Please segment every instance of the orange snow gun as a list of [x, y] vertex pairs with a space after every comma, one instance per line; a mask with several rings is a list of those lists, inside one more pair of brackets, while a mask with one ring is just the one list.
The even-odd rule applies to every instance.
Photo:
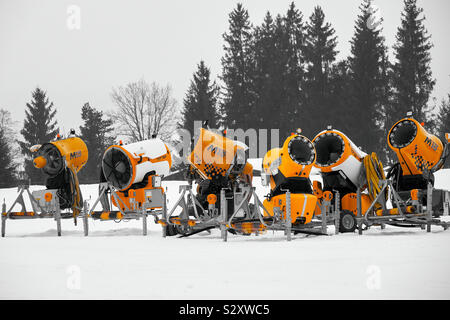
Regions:
[[416, 120], [411, 117], [407, 117], [395, 123], [388, 133], [388, 145], [396, 154], [398, 159], [404, 176], [420, 176], [428, 172], [432, 173], [442, 168], [449, 153], [448, 146], [448, 140], [441, 139], [430, 133]]
[[[252, 182], [253, 178], [253, 167], [247, 160], [246, 151], [248, 147], [240, 141], [236, 141], [225, 136], [225, 132], [216, 132], [201, 127], [194, 141], [192, 152], [186, 158], [188, 165], [185, 172], [185, 177], [189, 185], [180, 187], [180, 197], [176, 204], [170, 211], [168, 215], [166, 234], [170, 235], [181, 234], [186, 237], [216, 227], [226, 228], [233, 233], [249, 233], [259, 231], [259, 223], [253, 223], [251, 214], [252, 210], [249, 202], [253, 194]], [[178, 216], [171, 216], [177, 206], [182, 209]], [[194, 181], [197, 185], [196, 192], [191, 188]], [[219, 218], [223, 223], [218, 224]]]
[[77, 174], [87, 162], [88, 158], [88, 150], [86, 145], [83, 140], [78, 137], [73, 136], [64, 139], [60, 139], [40, 145], [33, 146], [30, 150], [36, 154], [33, 160], [34, 166], [42, 170], [48, 177], [46, 183], [47, 189], [58, 189], [58, 193], [60, 208], [63, 209], [71, 208], [74, 216], [78, 215], [82, 206], [82, 196], [78, 180]]
[[220, 207], [220, 189], [227, 189], [229, 193], [226, 194], [231, 198], [235, 198], [228, 206], [228, 210], [232, 213], [237, 198], [234, 191], [239, 190], [246, 190], [251, 187], [253, 178], [253, 166], [247, 162], [246, 151], [247, 146], [238, 141], [232, 140], [223, 135], [204, 128], [200, 128], [200, 132], [196, 139], [193, 150], [187, 158], [189, 165], [189, 171], [192, 173], [190, 181], [195, 180], [198, 184], [196, 197], [202, 208], [207, 208], [209, 203], [207, 199], [209, 195], [215, 195], [217, 199], [216, 207]]
[[[46, 177], [46, 189], [29, 191], [29, 185], [26, 183], [21, 183], [18, 187], [18, 195], [7, 212], [5, 204], [2, 216], [2, 229], [1, 236], [5, 237], [6, 219], [25, 219], [50, 218], [56, 221], [57, 234], [61, 237], [61, 219], [74, 219], [75, 226], [84, 205], [77, 175], [86, 163], [88, 159], [88, 150], [86, 145], [83, 140], [75, 136], [74, 130], [72, 129], [69, 137], [64, 139], [57, 135], [57, 140], [33, 146], [29, 149], [34, 156], [33, 161], [33, 165], [44, 173]], [[33, 211], [27, 210], [27, 206], [24, 196], [28, 196]], [[21, 206], [20, 212], [13, 209], [17, 206]]]
[[[262, 184], [266, 186], [270, 186], [270, 192], [263, 204], [267, 211], [266, 215], [274, 216], [277, 212], [281, 213], [281, 217], [285, 219], [290, 216], [292, 225], [296, 226], [308, 224], [312, 219], [316, 206], [317, 198], [313, 193], [309, 176], [316, 158], [316, 153], [313, 143], [307, 138], [298, 134], [293, 134], [284, 141], [282, 148], [275, 148], [268, 151], [263, 159], [262, 167]], [[287, 192], [290, 191], [290, 213], [287, 206]]]
[[[427, 190], [429, 184], [434, 185], [434, 173], [443, 167], [450, 151], [449, 143], [450, 139], [449, 133], [442, 139], [432, 134], [425, 129], [422, 124], [412, 117], [412, 113], [408, 112], [406, 117], [400, 120], [393, 125], [388, 134], [387, 139], [388, 145], [396, 154], [398, 162], [389, 169], [388, 178], [391, 178], [393, 187], [398, 193], [402, 199], [406, 200], [411, 197], [411, 191], [419, 190], [418, 199], [421, 204], [427, 205]], [[439, 212], [443, 212], [442, 206], [445, 192], [442, 190], [433, 190], [432, 195], [433, 201], [432, 208], [433, 214], [439, 215]]]
[[54, 176], [61, 172], [65, 166], [74, 170], [78, 173], [87, 162], [88, 158], [88, 150], [86, 145], [83, 140], [78, 137], [70, 137], [68, 138], [54, 141], [41, 145], [37, 151], [36, 157], [34, 158], [33, 163], [35, 167], [43, 170], [43, 172], [50, 176]]
[[[313, 140], [317, 154], [315, 166], [320, 170], [323, 182], [323, 187], [318, 182], [315, 186], [315, 194], [321, 194], [324, 192], [331, 192], [332, 196], [332, 202], [334, 205], [337, 198], [337, 193], [339, 193], [339, 206], [341, 211], [340, 226], [340, 232], [351, 232], [356, 228], [357, 204], [357, 193], [358, 187], [362, 192], [367, 188], [369, 192], [361, 194], [361, 206], [362, 212], [366, 212], [369, 207], [380, 191], [380, 180], [385, 179], [383, 168], [375, 153], [368, 155], [355, 145], [350, 138], [340, 131], [330, 127], [318, 134]], [[374, 206], [378, 209], [386, 203], [381, 200], [381, 204], [377, 202]], [[316, 207], [316, 215], [320, 215], [321, 211], [320, 206]], [[319, 201], [328, 200], [320, 198]], [[386, 191], [384, 196], [387, 197]]]
[[144, 206], [148, 209], [162, 208], [162, 198], [164, 191], [160, 184], [163, 177], [168, 175], [172, 164], [171, 154], [166, 144], [159, 137], [129, 144], [122, 144], [109, 146], [103, 155], [102, 164], [102, 176], [101, 180], [109, 183], [116, 190], [115, 194], [119, 197], [111, 196], [112, 204], [124, 211], [140, 211]]
[[253, 177], [253, 167], [246, 160], [246, 147], [231, 139], [207, 129], [201, 128], [200, 133], [193, 150], [187, 159], [190, 164], [204, 180], [236, 180], [238, 177], [251, 184]]

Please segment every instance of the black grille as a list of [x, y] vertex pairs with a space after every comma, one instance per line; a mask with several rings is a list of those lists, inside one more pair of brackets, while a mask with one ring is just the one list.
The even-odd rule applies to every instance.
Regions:
[[106, 180], [115, 187], [120, 190], [124, 189], [130, 184], [132, 176], [132, 166], [128, 157], [120, 148], [112, 147], [106, 151], [103, 157], [102, 164], [102, 169]]

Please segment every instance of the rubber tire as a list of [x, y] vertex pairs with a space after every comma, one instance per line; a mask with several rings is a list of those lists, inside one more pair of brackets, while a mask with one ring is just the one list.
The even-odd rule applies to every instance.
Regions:
[[174, 236], [178, 234], [178, 230], [177, 230], [176, 226], [172, 225], [167, 225], [166, 228], [166, 236]]
[[[339, 232], [342, 233], [350, 233], [355, 231], [357, 226], [357, 223], [354, 215], [352, 212], [345, 210], [343, 211], [342, 211], [340, 215], [339, 228]], [[350, 225], [344, 225], [343, 220], [344, 222], [344, 219], [348, 222], [350, 218], [353, 220], [353, 223], [351, 227], [348, 226]]]

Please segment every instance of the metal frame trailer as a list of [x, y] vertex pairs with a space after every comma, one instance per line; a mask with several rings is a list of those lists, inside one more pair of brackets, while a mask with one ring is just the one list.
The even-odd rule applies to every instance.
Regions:
[[[427, 205], [423, 206], [418, 199], [411, 198], [406, 201], [402, 199], [398, 193], [393, 187], [391, 180], [380, 180], [381, 187], [380, 191], [367, 210], [363, 213], [361, 207], [361, 190], [357, 189], [357, 215], [356, 219], [358, 232], [362, 236], [364, 223], [368, 227], [375, 225], [380, 225], [383, 230], [385, 224], [402, 227], [419, 227], [431, 233], [431, 225], [440, 226], [445, 230], [449, 229], [450, 222], [444, 222], [439, 219], [433, 217], [432, 204], [432, 197], [434, 188], [429, 181], [426, 192], [427, 200]], [[396, 206], [397, 210], [396, 214], [391, 214], [385, 205], [387, 200], [384, 195], [387, 187]], [[450, 200], [449, 191], [445, 191], [444, 214], [448, 215]], [[377, 202], [382, 204], [382, 215], [375, 215], [374, 207]], [[408, 212], [408, 208], [413, 209], [412, 212]]]
[[[74, 219], [74, 223], [77, 224], [77, 217], [75, 217], [71, 211], [62, 211], [60, 208], [57, 192], [59, 190], [53, 189], [41, 190], [30, 192], [29, 185], [23, 184], [18, 186], [18, 194], [12, 205], [10, 206], [9, 210], [6, 210], [6, 203], [3, 203], [2, 207], [1, 226], [1, 236], [6, 237], [6, 222], [8, 219], [15, 220], [27, 220], [36, 219], [51, 218], [56, 221], [57, 231], [57, 236], [62, 236], [61, 219]], [[25, 203], [24, 194], [27, 195], [31, 203], [32, 211], [28, 211]], [[83, 219], [83, 227], [86, 233], [87, 221], [84, 214], [79, 214]], [[21, 211], [11, 211], [18, 203], [21, 207]], [[82, 209], [81, 207], [82, 212], [85, 212], [85, 203]]]
[[[108, 183], [104, 182], [99, 184], [100, 191], [98, 197], [89, 210], [85, 212], [84, 218], [86, 219], [89, 217], [95, 220], [106, 221], [114, 221], [116, 222], [134, 220], [140, 220], [142, 217], [142, 227], [143, 235], [146, 236], [148, 232], [147, 227], [147, 217], [153, 216], [156, 223], [159, 220], [158, 215], [162, 215], [166, 210], [166, 194], [159, 189], [152, 189], [152, 197], [146, 197], [146, 200], [140, 208], [134, 201], [129, 207], [125, 204], [117, 194], [114, 187]], [[125, 210], [122, 210], [119, 206], [117, 210], [110, 210], [113, 206], [111, 198], [114, 198], [115, 202], [122, 204]], [[101, 203], [103, 211], [93, 211], [99, 202]], [[88, 236], [88, 227], [86, 224], [85, 231], [85, 236]], [[108, 204], [102, 201], [103, 197], [107, 198]], [[107, 197], [108, 189], [111, 193], [111, 197]], [[154, 207], [161, 207], [161, 210], [151, 209]]]
[[[312, 222], [305, 225], [292, 225], [291, 219], [289, 214], [283, 218], [283, 212], [278, 208], [271, 216], [256, 194], [255, 187], [251, 187], [247, 194], [239, 192], [233, 191], [233, 198], [226, 198], [226, 189], [221, 189], [220, 194], [220, 206], [216, 207], [215, 203], [209, 203], [208, 209], [204, 209], [200, 215], [196, 206], [202, 208], [192, 191], [192, 185], [183, 185], [179, 187], [181, 195], [175, 204], [169, 212], [163, 210], [163, 215], [159, 222], [163, 227], [163, 238], [169, 234], [167, 228], [177, 228], [183, 232], [182, 237], [192, 235], [199, 232], [217, 228], [221, 230], [221, 239], [226, 242], [228, 238], [228, 231], [236, 231], [243, 234], [254, 234], [258, 235], [262, 232], [267, 230], [278, 231], [283, 231], [288, 242], [292, 240], [292, 233], [302, 233], [318, 235], [327, 235], [327, 224], [331, 223], [327, 218], [319, 222]], [[228, 214], [228, 200], [237, 198], [241, 200], [235, 205], [232, 215]], [[287, 212], [291, 212], [291, 193], [287, 190], [286, 197]], [[178, 217], [171, 216], [179, 206], [182, 210]], [[194, 220], [189, 215], [189, 206], [193, 207]], [[245, 213], [244, 217], [237, 217], [242, 209]], [[268, 214], [264, 217], [261, 210]], [[253, 208], [250, 204], [253, 197]]]

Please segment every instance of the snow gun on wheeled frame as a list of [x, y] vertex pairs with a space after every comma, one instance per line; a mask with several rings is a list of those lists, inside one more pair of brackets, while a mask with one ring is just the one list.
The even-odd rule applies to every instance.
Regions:
[[[375, 153], [367, 155], [354, 145], [348, 137], [338, 130], [329, 129], [320, 133], [313, 139], [317, 152], [316, 166], [320, 169], [323, 180], [324, 188], [316, 181], [315, 186], [315, 193], [319, 195], [321, 205], [317, 209], [316, 215], [320, 216], [320, 212], [331, 213], [334, 218], [337, 232], [352, 232], [357, 228], [362, 235], [363, 225], [367, 226], [380, 225], [383, 229], [386, 224], [394, 226], [406, 227], [427, 226], [429, 231], [431, 224], [442, 225], [446, 230], [447, 224], [432, 219], [431, 212], [421, 206], [419, 199], [420, 192], [411, 188], [407, 195], [401, 197], [395, 184], [393, 169], [386, 175], [382, 165]], [[407, 138], [396, 136], [391, 142], [398, 143]], [[392, 208], [388, 208], [388, 201], [391, 197]], [[414, 152], [410, 152], [408, 157], [418, 156]], [[410, 145], [405, 141], [400, 148]], [[406, 131], [402, 130], [398, 132], [403, 136]], [[421, 153], [420, 148], [414, 147], [417, 152]]]
[[[256, 210], [262, 205], [257, 198], [252, 185], [253, 175], [253, 166], [247, 162], [246, 153], [247, 146], [240, 142], [229, 139], [221, 133], [217, 133], [202, 127], [196, 138], [192, 152], [186, 158], [188, 165], [186, 171], [186, 179], [189, 184], [180, 186], [180, 197], [168, 214], [160, 222], [163, 226], [163, 234], [169, 236], [179, 234], [184, 237], [215, 228], [220, 228], [222, 240], [227, 241], [227, 232], [247, 235], [260, 232], [264, 230], [260, 213]], [[255, 203], [250, 203], [252, 196]], [[174, 213], [179, 208], [178, 216]]]
[[374, 198], [378, 195], [379, 189], [377, 188], [379, 180], [384, 178], [383, 166], [375, 153], [367, 154], [357, 147], [350, 138], [340, 131], [328, 126], [327, 130], [322, 131], [315, 136], [313, 140], [316, 149], [317, 155], [315, 167], [319, 169], [322, 179], [322, 184], [318, 181], [314, 181], [314, 192], [319, 200], [319, 204], [316, 209], [315, 216], [322, 221], [326, 219], [327, 223], [334, 223], [336, 232], [352, 232], [356, 229], [357, 225], [356, 219], [358, 211], [357, 195], [358, 191], [362, 192], [360, 204], [363, 210], [367, 210]]
[[[75, 136], [75, 131], [71, 130], [70, 137], [63, 139], [58, 135], [56, 140], [42, 144], [32, 146], [30, 150], [34, 155], [33, 164], [36, 168], [41, 170], [47, 177], [45, 190], [39, 190], [30, 192], [29, 185], [25, 183], [19, 186], [19, 193], [16, 199], [8, 211], [6, 211], [6, 206], [3, 204], [2, 223], [2, 236], [5, 236], [6, 219], [23, 219], [52, 218], [56, 220], [57, 224], [57, 234], [61, 237], [61, 219], [66, 219], [73, 218], [76, 225], [77, 219], [83, 209], [83, 200], [77, 176], [78, 173], [86, 163], [88, 159], [88, 150], [83, 140]], [[29, 200], [31, 204], [32, 211], [27, 211], [24, 194], [28, 195]], [[17, 203], [21, 206], [21, 210], [16, 212], [12, 211]]]
[[[91, 218], [103, 221], [113, 220], [118, 221], [143, 218], [143, 234], [147, 235], [147, 216], [152, 215], [157, 222], [159, 216], [166, 208], [166, 196], [161, 183], [163, 177], [168, 175], [172, 164], [171, 154], [166, 144], [157, 137], [129, 144], [121, 143], [108, 147], [103, 155], [101, 167], [101, 182], [99, 186], [99, 196], [92, 206], [88, 214]], [[102, 207], [102, 211], [94, 211], [99, 201]]]
[[442, 168], [450, 152], [449, 145], [450, 138], [448, 134], [442, 139], [430, 133], [412, 116], [412, 112], [408, 112], [406, 117], [395, 123], [389, 131], [387, 138], [388, 145], [396, 154], [398, 162], [389, 169], [386, 181], [382, 183], [382, 188], [389, 188], [391, 201], [393, 209], [376, 210], [374, 215], [364, 214], [367, 220], [378, 220], [391, 225], [411, 227], [419, 226], [423, 229], [427, 226], [427, 231], [431, 232], [431, 225], [440, 225], [446, 230], [450, 224], [443, 222], [438, 218], [449, 208], [449, 191], [434, 189], [434, 173]]
[[[426, 192], [422, 192], [427, 189], [429, 182], [434, 187], [434, 173], [442, 168], [449, 154], [450, 150], [448, 137], [445, 139], [441, 139], [426, 131], [420, 123], [412, 117], [410, 112], [407, 117], [395, 123], [388, 133], [388, 145], [396, 154], [398, 161], [390, 170], [388, 176], [393, 178], [393, 186], [402, 199], [408, 199], [410, 195], [410, 191], [415, 189], [421, 190], [418, 195], [420, 203], [426, 204]], [[433, 209], [436, 215], [442, 212], [442, 192], [435, 189], [433, 200]]]

